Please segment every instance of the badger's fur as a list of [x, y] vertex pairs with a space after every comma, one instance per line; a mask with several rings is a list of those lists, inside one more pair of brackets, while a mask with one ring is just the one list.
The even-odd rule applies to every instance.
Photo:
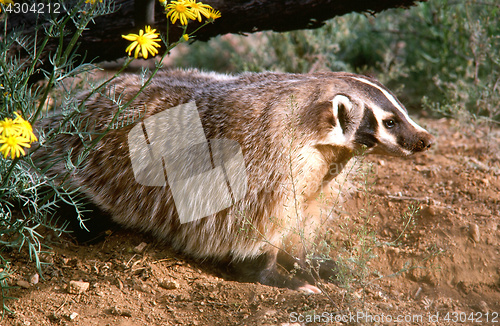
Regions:
[[[82, 166], [68, 178], [71, 186], [77, 188], [120, 224], [152, 233], [159, 238], [167, 240], [172, 247], [196, 258], [208, 258], [237, 261], [259, 258], [263, 263], [256, 269], [252, 280], [267, 284], [285, 287], [315, 289], [301, 281], [280, 276], [276, 271], [276, 256], [284, 241], [298, 238], [289, 231], [301, 223], [306, 226], [306, 234], [317, 227], [317, 217], [307, 212], [307, 208], [320, 192], [330, 187], [340, 169], [363, 147], [368, 152], [393, 155], [407, 155], [427, 149], [434, 140], [431, 135], [412, 121], [403, 106], [390, 91], [372, 78], [346, 73], [287, 74], [279, 73], [248, 73], [236, 76], [231, 76], [193, 71], [168, 71], [157, 74], [149, 85], [132, 102], [122, 115], [138, 120], [123, 128], [109, 131], [89, 154]], [[169, 187], [150, 187], [141, 185], [134, 179], [126, 136], [134, 125], [162, 111], [191, 101], [195, 101], [207, 140], [222, 138], [236, 140], [242, 149], [248, 180], [248, 187], [245, 197], [229, 208], [207, 217], [184, 224], [180, 223]], [[88, 98], [81, 116], [82, 125], [92, 130], [103, 131], [110, 123], [119, 107], [109, 98], [125, 103], [137, 94], [145, 78], [131, 74], [119, 77], [103, 91]], [[80, 138], [69, 133], [60, 135], [50, 147], [34, 152], [34, 158], [43, 161], [46, 156], [62, 156], [71, 150], [75, 159], [85, 150]], [[63, 175], [66, 162], [61, 161], [49, 167], [48, 175]], [[57, 127], [61, 120], [55, 117], [46, 120], [41, 128], [49, 129]], [[336, 172], [332, 174], [332, 164]]]

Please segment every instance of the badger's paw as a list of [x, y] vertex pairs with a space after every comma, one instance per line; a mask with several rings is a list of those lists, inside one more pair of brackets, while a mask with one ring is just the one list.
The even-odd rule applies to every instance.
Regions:
[[320, 289], [313, 285], [315, 279], [303, 277], [302, 273], [298, 272], [296, 273], [288, 271], [280, 265], [276, 264], [276, 259], [272, 255], [264, 254], [258, 257], [245, 259], [245, 260], [237, 262], [232, 262], [228, 271], [240, 281], [258, 283], [269, 286], [281, 288], [287, 288], [311, 294], [315, 294], [322, 293]]

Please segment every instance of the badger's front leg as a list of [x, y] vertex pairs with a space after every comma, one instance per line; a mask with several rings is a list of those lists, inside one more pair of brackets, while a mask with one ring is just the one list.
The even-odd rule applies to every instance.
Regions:
[[239, 276], [241, 281], [250, 282], [257, 282], [265, 285], [283, 288], [287, 288], [302, 291], [308, 293], [321, 293], [320, 289], [310, 283], [314, 282], [314, 279], [301, 272], [295, 273], [290, 269], [286, 267], [290, 265], [291, 257], [290, 255], [288, 262], [278, 263], [278, 254], [280, 250], [274, 246], [261, 255], [253, 258], [247, 258], [241, 261], [231, 262], [230, 267], [231, 273]]

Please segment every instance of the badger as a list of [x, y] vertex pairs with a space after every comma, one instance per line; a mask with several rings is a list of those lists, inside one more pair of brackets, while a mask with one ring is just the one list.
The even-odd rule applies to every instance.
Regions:
[[[306, 266], [304, 237], [310, 237], [322, 225], [317, 215], [309, 209], [321, 194], [331, 188], [348, 162], [361, 152], [401, 156], [407, 156], [428, 149], [434, 141], [433, 136], [413, 121], [405, 108], [393, 93], [373, 78], [344, 72], [325, 72], [305, 74], [293, 74], [269, 72], [226, 75], [189, 70], [158, 72], [144, 88], [145, 76], [126, 74], [117, 78], [99, 92], [83, 94], [79, 99], [85, 107], [78, 117], [94, 142], [89, 151], [89, 143], [77, 133], [65, 132], [58, 135], [53, 142], [41, 143], [41, 147], [33, 153], [33, 159], [42, 166], [46, 174], [77, 190], [120, 225], [147, 232], [168, 243], [171, 247], [196, 259], [224, 262], [248, 281], [273, 286], [319, 293], [308, 273], [288, 275], [280, 267]], [[228, 181], [228, 165], [220, 176], [228, 187], [239, 182], [243, 185], [231, 193], [230, 205], [220, 205], [193, 220], [182, 220], [178, 209], [193, 206], [206, 195], [208, 189], [193, 187], [176, 200], [171, 173], [182, 174], [189, 164], [207, 153], [206, 146], [210, 155], [208, 171], [232, 159], [239, 171], [234, 181]], [[64, 156], [69, 151], [73, 160], [84, 157], [82, 164], [67, 177], [68, 161], [55, 161], [49, 157]], [[64, 117], [60, 115], [47, 118], [37, 128], [48, 130], [60, 127]], [[183, 151], [175, 145], [195, 136], [203, 148], [199, 152], [189, 143], [191, 150]], [[175, 111], [182, 112], [167, 128], [163, 119], [156, 126], [154, 117]], [[140, 152], [141, 146], [170, 152], [156, 154], [156, 165], [147, 163], [148, 150]], [[216, 140], [226, 140], [230, 150], [224, 152], [225, 158], [216, 158]], [[131, 134], [139, 135], [136, 140], [145, 139], [141, 145], [131, 140]], [[185, 157], [176, 164], [167, 163], [178, 156]], [[162, 150], [157, 145], [166, 139], [170, 140]], [[196, 114], [190, 116], [181, 114], [189, 109]], [[299, 235], [297, 228], [304, 225], [305, 231]], [[191, 178], [180, 179], [187, 183]], [[332, 173], [332, 165], [338, 167]], [[168, 151], [172, 145], [176, 150]]]

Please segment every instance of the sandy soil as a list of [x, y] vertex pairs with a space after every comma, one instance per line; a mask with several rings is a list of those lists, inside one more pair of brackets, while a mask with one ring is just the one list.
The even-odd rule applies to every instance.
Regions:
[[[376, 183], [368, 193], [356, 193], [346, 204], [342, 213], [331, 225], [331, 243], [348, 249], [357, 246], [350, 236], [358, 230], [374, 231], [377, 241], [372, 247], [375, 257], [370, 260], [367, 275], [362, 279], [354, 280], [347, 289], [333, 284], [323, 284], [324, 294], [310, 295], [289, 290], [232, 281], [221, 269], [206, 262], [197, 262], [173, 252], [147, 235], [120, 229], [110, 230], [103, 240], [91, 245], [78, 243], [68, 235], [59, 238], [49, 234], [44, 235], [52, 247], [41, 257], [50, 264], [43, 267], [43, 274], [39, 276], [26, 251], [7, 252], [14, 274], [11, 283], [19, 287], [7, 293], [19, 299], [8, 301], [8, 306], [16, 313], [3, 316], [0, 325], [301, 325], [313, 319], [311, 324], [394, 325], [500, 325], [500, 130], [466, 129], [451, 121], [420, 119], [420, 123], [437, 136], [437, 144], [429, 152], [406, 158], [369, 156], [376, 172], [373, 179]], [[421, 209], [411, 220], [404, 216], [412, 203]], [[349, 232], [338, 227], [346, 221], [354, 228]], [[359, 212], [368, 207], [369, 220], [363, 219]]]

